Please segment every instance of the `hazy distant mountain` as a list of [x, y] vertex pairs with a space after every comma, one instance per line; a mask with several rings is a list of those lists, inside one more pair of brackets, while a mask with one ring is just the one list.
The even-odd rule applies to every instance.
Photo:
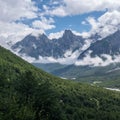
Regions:
[[[120, 55], [120, 30], [119, 30], [113, 34], [110, 35], [100, 40], [100, 36], [96, 34], [91, 36], [89, 39], [93, 40], [88, 42], [92, 44], [88, 46], [86, 42], [86, 39], [81, 37], [74, 34], [73, 34], [71, 30], [65, 30], [62, 37], [61, 37], [57, 39], [50, 39], [44, 34], [37, 36], [30, 34], [23, 39], [12, 46], [13, 51], [17, 51], [19, 55], [24, 55], [27, 57], [31, 57], [35, 59], [40, 61], [42, 63], [41, 61], [45, 59], [47, 62], [48, 58], [53, 59], [55, 59], [51, 62], [57, 61], [59, 63], [64, 64], [69, 63], [69, 61], [74, 61], [69, 64], [73, 64], [78, 60], [83, 60], [85, 57], [85, 62], [86, 60], [85, 56], [89, 54], [89, 59], [94, 59], [95, 56], [100, 57], [101, 61], [103, 61], [107, 59], [104, 55], [109, 55], [113, 60], [114, 56]], [[64, 62], [64, 61], [63, 58], [66, 59], [67, 62]], [[101, 65], [101, 63], [96, 64], [99, 65]], [[89, 47], [84, 47], [85, 45]], [[93, 63], [95, 61], [92, 61], [92, 65]], [[87, 61], [86, 64], [84, 65], [87, 65]], [[57, 60], [60, 59], [62, 59], [61, 60]], [[88, 63], [90, 63], [89, 60]], [[62, 61], [63, 61], [63, 63], [61, 62]], [[40, 58], [42, 59], [39, 59]]]
[[18, 42], [14, 45], [12, 47], [13, 50], [18, 49], [19, 49], [19, 53], [28, 55], [29, 56], [37, 58], [39, 57], [39, 55], [43, 56], [47, 56], [51, 54], [51, 50], [52, 44], [50, 40], [49, 40], [45, 34], [40, 35], [37, 39], [37, 37], [32, 35], [31, 33], [30, 35], [26, 36], [22, 41]]
[[91, 51], [91, 57], [100, 56], [103, 54], [111, 55], [111, 56], [115, 55], [119, 55], [120, 53], [120, 30], [111, 35], [99, 41], [94, 42], [96, 43], [91, 44], [91, 46], [81, 54], [80, 53], [79, 59], [83, 59], [81, 58], [85, 57], [86, 54], [90, 51]]
[[25, 37], [22, 41], [18, 42], [14, 45], [12, 47], [13, 50], [17, 50], [20, 54], [24, 54], [28, 56], [33, 57], [37, 59], [40, 57], [38, 56], [47, 57], [51, 57], [58, 58], [65, 57], [66, 50], [67, 51], [71, 51], [71, 52], [68, 56], [72, 54], [75, 50], [79, 50], [84, 44], [84, 40], [81, 36], [77, 36], [73, 34], [70, 30], [65, 30], [65, 31], [62, 37], [58, 39], [54, 39], [50, 40], [45, 34], [40, 35], [37, 37], [36, 37], [31, 34]]

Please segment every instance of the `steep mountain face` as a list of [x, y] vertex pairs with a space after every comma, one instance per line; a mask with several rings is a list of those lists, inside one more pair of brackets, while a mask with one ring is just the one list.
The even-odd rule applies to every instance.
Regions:
[[92, 119], [93, 120], [119, 120], [120, 118], [120, 93], [108, 90], [98, 87], [71, 81], [58, 78], [48, 74], [43, 71], [36, 68], [10, 52], [10, 51], [4, 49], [4, 48], [0, 47], [0, 119], [3, 120], [59, 120], [88, 120]]
[[96, 43], [91, 44], [91, 46], [81, 54], [80, 55], [78, 59], [81, 59], [85, 57], [85, 55], [89, 53], [90, 50], [91, 52], [91, 57], [100, 56], [100, 58], [102, 54], [105, 54], [113, 56], [114, 55], [119, 55], [120, 53], [120, 30], [111, 35], [99, 41], [94, 42]]
[[27, 36], [21, 41], [12, 46], [13, 51], [14, 50], [18, 50], [20, 54], [27, 54], [25, 55], [33, 57], [37, 59], [40, 57], [38, 56], [47, 57], [51, 57], [58, 58], [65, 57], [66, 50], [67, 51], [71, 51], [72, 54], [75, 50], [79, 50], [82, 47], [84, 43], [84, 39], [80, 36], [77, 36], [73, 34], [70, 30], [65, 30], [65, 31], [62, 37], [58, 39], [56, 39], [50, 40], [47, 36], [43, 34], [38, 37], [32, 36], [34, 35], [29, 35]]
[[71, 51], [72, 53], [76, 51], [76, 50], [80, 50], [84, 44], [85, 40], [80, 36], [77, 36], [73, 34], [70, 30], [65, 30], [65, 31], [62, 37], [56, 40], [54, 38], [53, 43], [54, 47], [53, 48], [53, 55], [56, 55], [53, 57], [60, 56], [57, 58], [61, 57], [65, 57], [65, 55], [63, 55], [67, 52], [65, 51]]
[[52, 55], [51, 51], [52, 47], [52, 43], [51, 42], [47, 37], [47, 36], [43, 34], [38, 37], [36, 37], [30, 34], [31, 35], [26, 36], [22, 41], [18, 42], [14, 45], [13, 44], [12, 49], [18, 49], [20, 54], [25, 54], [29, 56], [33, 57], [37, 59], [39, 58], [39, 55], [44, 56], [48, 56]]
[[[99, 40], [100, 36], [96, 34], [88, 38], [92, 40], [90, 47], [83, 49], [86, 44], [86, 39], [82, 38], [81, 36], [77, 36], [73, 34], [70, 30], [65, 30], [63, 35], [61, 38], [55, 39], [50, 40], [45, 34], [40, 35], [36, 37], [31, 34], [27, 36], [21, 41], [12, 46], [12, 50], [15, 51], [16, 51], [20, 54], [18, 55], [27, 55], [25, 56], [36, 58], [34, 59], [39, 60], [39, 58], [44, 57], [46, 60], [46, 57], [51, 57], [55, 59], [55, 60], [59, 58], [70, 58], [70, 57], [74, 59], [72, 64], [75, 63], [76, 60], [80, 60], [84, 59], [86, 55], [88, 55], [93, 58], [97, 56], [98, 57], [100, 57], [100, 59], [105, 60], [106, 58], [107, 57], [103, 55], [108, 55], [114, 58], [115, 55], [119, 55], [120, 53], [120, 30], [119, 30], [113, 34], [101, 40]], [[75, 52], [75, 56], [74, 54]]]

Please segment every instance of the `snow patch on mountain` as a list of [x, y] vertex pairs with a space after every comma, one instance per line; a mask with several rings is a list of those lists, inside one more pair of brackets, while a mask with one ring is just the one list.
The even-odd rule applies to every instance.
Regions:
[[32, 45], [34, 49], [38, 49], [37, 48], [36, 44], [34, 44]]

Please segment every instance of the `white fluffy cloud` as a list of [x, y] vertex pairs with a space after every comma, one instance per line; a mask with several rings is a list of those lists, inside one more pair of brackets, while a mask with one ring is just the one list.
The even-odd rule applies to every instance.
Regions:
[[39, 56], [39, 59], [37, 60], [33, 58], [28, 56], [22, 55], [23, 59], [24, 59], [32, 63], [57, 63], [70, 65], [68, 64], [74, 64], [77, 59], [77, 58], [79, 55], [79, 50], [76, 50], [76, 51], [72, 53], [71, 51], [66, 51], [65, 55], [64, 56], [66, 57], [56, 59], [52, 57], [45, 57]]
[[22, 18], [26, 17], [27, 18], [33, 18], [37, 16], [37, 15], [36, 13], [38, 9], [35, 7], [34, 2], [31, 1], [33, 0], [0, 0], [0, 20], [3, 21], [14, 21], [19, 19]]
[[21, 23], [17, 23], [14, 21], [19, 20], [24, 18], [29, 19], [37, 17], [37, 13], [36, 13], [38, 9], [39, 8], [35, 7], [34, 2], [31, 1], [33, 0], [21, 0], [23, 1], [19, 0], [0, 0], [0, 45], [4, 45], [2, 46], [6, 47], [7, 43], [13, 42], [14, 43], [20, 40], [27, 34], [33, 31], [34, 30], [27, 25]]
[[35, 20], [32, 24], [33, 27], [39, 29], [47, 30], [50, 29], [55, 28], [55, 25], [53, 25], [54, 21], [52, 18], [46, 19], [45, 17], [41, 17], [41, 20]]
[[119, 9], [120, 3], [120, 1], [118, 0], [98, 0], [100, 1], [96, 0], [83, 0], [85, 1], [81, 0], [64, 0], [65, 4], [66, 4], [66, 8], [64, 9], [68, 12], [67, 13], [74, 15], [75, 14], [79, 14], [86, 13], [94, 11], [103, 11], [107, 9], [111, 10], [115, 9]]
[[120, 12], [116, 10], [112, 10], [114, 11], [109, 11], [104, 14], [96, 20], [95, 18], [91, 17], [90, 16], [87, 20], [88, 22], [91, 26], [92, 27], [90, 33], [91, 34], [97, 33], [103, 38], [113, 33], [119, 29], [120, 27]]
[[57, 7], [54, 9], [48, 12], [48, 14], [52, 15], [53, 16], [58, 16], [63, 17], [68, 15], [67, 12], [66, 12], [64, 7], [62, 6], [58, 6], [60, 7]]
[[52, 8], [49, 12], [47, 11], [49, 14], [59, 16], [75, 15], [77, 15], [87, 13], [95, 11], [105, 11], [107, 8], [109, 11], [114, 10], [120, 10], [120, 1], [118, 0], [98, 0], [100, 1], [96, 0], [62, 0], [62, 4], [58, 7], [58, 6], [53, 9]]
[[53, 38], [57, 39], [63, 36], [64, 31], [59, 31], [61, 32], [51, 33], [49, 34], [48, 38], [51, 39], [55, 39]]
[[0, 44], [3, 45], [1, 41], [2, 38], [4, 42], [4, 43], [8, 43], [11, 42], [13, 44], [17, 42], [18, 41], [19, 41], [24, 38], [24, 36], [28, 35], [29, 34], [34, 32], [35, 33], [42, 33], [45, 31], [38, 29], [40, 30], [33, 29], [31, 28], [27, 25], [20, 23], [13, 23], [15, 22], [11, 23], [7, 22], [1, 22], [0, 20], [0, 28], [3, 28], [1, 29], [0, 30]]
[[[62, 30], [62, 31], [54, 33], [51, 33], [48, 35], [49, 39], [53, 39], [56, 38], [57, 39], [63, 36], [64, 32], [64, 30]], [[71, 30], [73, 34], [80, 36], [84, 36], [84, 35], [74, 30]]]
[[[86, 65], [95, 66], [106, 66], [113, 63], [119, 63], [120, 61], [120, 55], [114, 55], [114, 57], [106, 54], [102, 54], [99, 58], [99, 56], [91, 57], [90, 55], [91, 51], [81, 60], [77, 60], [75, 63], [76, 66], [82, 66]], [[105, 60], [102, 59], [104, 56]]]

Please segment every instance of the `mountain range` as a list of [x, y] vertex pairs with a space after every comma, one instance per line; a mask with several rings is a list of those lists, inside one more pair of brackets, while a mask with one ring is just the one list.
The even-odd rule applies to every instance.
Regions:
[[[82, 36], [78, 36], [74, 34], [73, 34], [71, 30], [65, 30], [62, 37], [61, 37], [57, 39], [50, 39], [44, 34], [37, 36], [37, 37], [31, 34], [30, 34], [27, 36], [22, 40], [18, 42], [11, 47], [13, 51], [17, 51], [18, 54], [24, 58], [24, 56], [29, 57], [34, 59], [34, 63], [35, 61], [39, 61], [39, 63], [52, 63], [57, 62], [61, 64], [67, 64], [86, 65], [93, 65], [97, 66], [104, 65], [104, 66], [107, 64], [115, 62], [119, 62], [118, 56], [119, 58], [120, 56], [120, 30], [119, 30], [112, 34], [106, 37], [107, 38], [100, 39], [100, 36], [96, 35], [94, 35], [88, 38], [83, 38]], [[99, 59], [97, 65], [95, 64], [94, 63], [94, 58]], [[108, 61], [105, 65], [103, 63], [106, 63], [103, 61]], [[69, 62], [69, 61], [73, 61], [74, 62]], [[88, 58], [88, 62], [87, 60]]]
[[88, 53], [88, 51], [92, 51], [91, 56], [92, 57], [99, 56], [99, 57], [103, 54], [111, 55], [112, 56], [116, 55], [120, 55], [120, 30], [114, 33], [115, 34], [110, 35], [103, 39], [95, 42], [96, 43], [91, 44], [91, 46], [83, 52], [81, 53], [78, 59], [81, 59], [86, 56], [84, 55]]
[[27, 36], [22, 40], [13, 45], [12, 45], [11, 49], [15, 52], [20, 56], [24, 58], [28, 58], [27, 60], [29, 61], [29, 57], [33, 59], [32, 64], [48, 72], [60, 77], [72, 79], [83, 82], [87, 82], [91, 84], [95, 82], [95, 81], [99, 81], [99, 85], [110, 87], [115, 87], [120, 88], [119, 76], [120, 72], [120, 30], [119, 30], [112, 34], [102, 39], [97, 34], [90, 37], [86, 39], [81, 36], [78, 36], [74, 34], [71, 30], [65, 30], [63, 34], [64, 35], [57, 39], [50, 39], [44, 34], [36, 36], [31, 34]]
[[[13, 50], [15, 50], [19, 49], [18, 53], [20, 54], [24, 54], [28, 56], [32, 57], [36, 59], [39, 59], [39, 56], [44, 57], [52, 57], [56, 59], [59, 58], [70, 57], [68, 56], [72, 54], [70, 53], [74, 53], [76, 50], [80, 50], [85, 43], [85, 41], [81, 36], [77, 36], [73, 34], [70, 30], [65, 30], [65, 31], [62, 37], [57, 39], [53, 39], [51, 40], [44, 34], [40, 35], [37, 37], [36, 37], [31, 34], [25, 37], [22, 41], [18, 42], [14, 45], [12, 47]], [[69, 51], [69, 52], [67, 55], [66, 52]]]

